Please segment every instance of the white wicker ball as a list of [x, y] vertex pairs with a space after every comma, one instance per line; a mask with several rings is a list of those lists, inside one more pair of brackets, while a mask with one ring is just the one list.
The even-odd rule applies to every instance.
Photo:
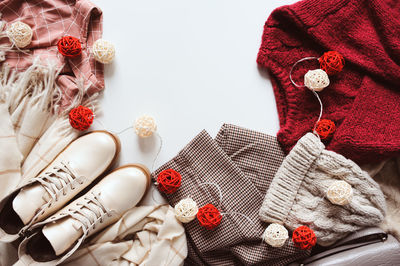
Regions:
[[327, 74], [324, 70], [320, 69], [316, 69], [314, 70], [310, 70], [305, 74], [304, 79], [304, 85], [311, 90], [317, 91], [321, 91], [325, 88], [330, 84], [329, 78]]
[[175, 207], [175, 215], [177, 219], [183, 223], [187, 223], [195, 219], [196, 215], [198, 212], [198, 208], [197, 204], [194, 200], [190, 198], [185, 198], [187, 199], [183, 199], [176, 204]]
[[99, 62], [104, 64], [108, 64], [112, 62], [115, 56], [115, 49], [114, 45], [110, 42], [102, 39], [99, 39], [94, 42], [92, 49], [92, 52], [95, 59]]
[[27, 46], [31, 43], [33, 34], [33, 32], [30, 26], [20, 21], [19, 21], [12, 23], [7, 29], [7, 35], [10, 40], [13, 44], [19, 48], [23, 48]]
[[350, 203], [353, 195], [353, 190], [350, 184], [349, 184], [345, 181], [341, 180], [337, 180], [339, 181], [336, 181], [330, 185], [326, 194], [330, 202], [337, 205], [346, 205]]
[[137, 135], [144, 138], [152, 136], [155, 131], [157, 130], [157, 126], [154, 118], [150, 116], [146, 115], [143, 115], [136, 120], [134, 125], [134, 129]]
[[265, 242], [273, 247], [282, 247], [285, 243], [288, 238], [289, 238], [288, 231], [284, 226], [276, 223], [271, 223], [266, 229], [263, 234], [263, 239]]

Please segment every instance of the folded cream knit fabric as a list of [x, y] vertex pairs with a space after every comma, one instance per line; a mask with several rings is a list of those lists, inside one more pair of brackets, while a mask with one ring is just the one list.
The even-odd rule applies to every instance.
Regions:
[[[288, 229], [293, 230], [302, 225], [307, 225], [316, 233], [318, 244], [327, 246], [344, 237], [348, 234], [362, 228], [377, 225], [383, 220], [385, 213], [385, 200], [379, 186], [369, 175], [353, 162], [334, 152], [326, 150], [324, 144], [313, 133], [309, 133], [300, 139], [283, 162], [276, 174], [267, 192], [259, 213], [261, 220], [270, 223], [280, 223], [285, 225]], [[337, 180], [343, 180], [352, 186], [353, 195], [350, 203], [342, 206], [333, 204], [326, 198], [326, 193], [329, 187]]]

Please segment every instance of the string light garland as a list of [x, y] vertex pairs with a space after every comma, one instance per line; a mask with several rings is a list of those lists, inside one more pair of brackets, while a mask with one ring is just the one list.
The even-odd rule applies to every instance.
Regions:
[[181, 176], [178, 172], [172, 169], [166, 169], [159, 173], [158, 177], [157, 178], [157, 185], [159, 190], [167, 194], [171, 194], [177, 191], [181, 184], [182, 177]]
[[331, 139], [336, 130], [336, 127], [334, 122], [330, 120], [326, 119], [322, 119], [316, 123], [315, 132], [319, 135], [321, 140], [327, 140]]
[[150, 116], [146, 115], [140, 116], [142, 117], [137, 118], [134, 124], [134, 129], [136, 134], [141, 137], [146, 138], [152, 136], [157, 129], [157, 126], [154, 118]]
[[311, 249], [316, 245], [317, 239], [315, 234], [313, 230], [306, 226], [301, 226], [297, 228], [296, 228], [292, 236], [292, 240], [295, 246], [303, 250], [307, 250]]
[[353, 190], [350, 184], [349, 184], [345, 181], [341, 180], [337, 180], [332, 184], [330, 185], [326, 194], [327, 197], [331, 203], [342, 206], [350, 203], [353, 195]]
[[57, 43], [58, 50], [62, 55], [66, 57], [73, 58], [78, 56], [81, 55], [82, 51], [81, 43], [80, 43], [79, 39], [76, 38], [72, 36], [63, 36]]
[[[345, 61], [343, 57], [339, 52], [335, 51], [329, 51], [324, 53], [321, 57], [306, 57], [299, 60], [293, 64], [290, 70], [289, 75], [290, 80], [293, 85], [299, 88], [306, 87], [311, 90], [317, 99], [320, 105], [320, 113], [318, 119], [314, 125], [313, 132], [319, 136], [321, 140], [329, 140], [333, 135], [336, 129], [334, 122], [329, 120], [321, 120], [323, 112], [323, 105], [321, 100], [317, 92], [320, 92], [330, 84], [329, 75], [334, 75], [342, 71], [345, 64]], [[309, 60], [318, 60], [320, 65], [320, 69], [309, 70], [304, 76], [304, 85], [300, 85], [295, 82], [292, 77], [292, 73], [295, 67], [300, 63]]]
[[[256, 225], [251, 218], [239, 212], [234, 211], [226, 213], [227, 212], [221, 213], [219, 209], [212, 204], [208, 204], [199, 209], [196, 202], [190, 196], [181, 200], [174, 206], [175, 212], [175, 217], [183, 223], [187, 223], [191, 221], [196, 217], [199, 223], [199, 225], [204, 227], [209, 230], [213, 229], [220, 225], [223, 215], [239, 215], [246, 219], [250, 223], [254, 226]], [[198, 186], [209, 185], [214, 185], [219, 193], [219, 205], [221, 204], [223, 195], [220, 187], [215, 183], [207, 182], [198, 184]]]
[[87, 107], [81, 106], [81, 105], [77, 107], [72, 109], [69, 113], [69, 119], [70, 125], [74, 128], [78, 130], [83, 131], [87, 130], [91, 125], [93, 122], [94, 116], [92, 110]]
[[20, 48], [24, 48], [30, 44], [32, 40], [33, 32], [30, 26], [23, 22], [19, 21], [13, 23], [8, 27], [6, 32], [9, 39], [11, 43], [13, 43], [16, 47]]
[[282, 225], [275, 223], [271, 223], [266, 229], [263, 234], [263, 239], [265, 242], [273, 247], [282, 247], [286, 242], [289, 237], [288, 230]]
[[193, 199], [189, 198], [186, 198], [181, 200], [174, 206], [175, 211], [175, 215], [178, 220], [183, 223], [188, 223], [195, 219], [197, 214], [199, 210], [197, 204]]
[[97, 61], [104, 64], [108, 64], [112, 62], [115, 56], [115, 49], [114, 45], [110, 42], [102, 39], [99, 39], [94, 42], [92, 49], [92, 52], [95, 59]]
[[334, 75], [342, 71], [343, 67], [344, 67], [345, 63], [344, 59], [342, 55], [336, 51], [328, 51], [323, 54], [318, 60], [320, 64], [320, 68], [325, 71], [328, 75]]
[[199, 209], [197, 215], [196, 215], [200, 225], [209, 230], [211, 230], [215, 228], [221, 223], [222, 217], [220, 212], [215, 206], [211, 204], [207, 204]]

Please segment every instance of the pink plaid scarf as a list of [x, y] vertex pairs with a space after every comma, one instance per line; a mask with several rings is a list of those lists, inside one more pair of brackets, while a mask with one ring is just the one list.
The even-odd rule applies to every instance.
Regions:
[[[57, 79], [57, 84], [60, 88], [62, 93], [62, 98], [61, 107], [68, 107], [78, 92], [79, 83], [85, 90], [88, 96], [100, 91], [104, 88], [104, 82], [103, 65], [95, 61], [89, 50], [93, 43], [102, 36], [102, 11], [92, 3], [86, 0], [78, 0], [74, 1], [68, 0], [4, 0], [0, 2], [0, 11], [2, 14], [2, 20], [7, 23], [6, 27], [10, 24], [16, 21], [21, 21], [29, 25], [33, 31], [32, 43], [26, 47], [27, 53], [16, 51], [7, 52], [6, 57], [6, 63], [17, 71], [21, 71], [28, 68], [36, 57], [40, 57], [42, 62], [50, 61], [55, 62], [61, 71]], [[73, 36], [80, 39], [82, 46], [82, 55], [75, 58], [64, 58], [57, 50], [57, 41], [62, 37], [67, 35]], [[4, 44], [10, 42], [5, 37], [0, 43]]]

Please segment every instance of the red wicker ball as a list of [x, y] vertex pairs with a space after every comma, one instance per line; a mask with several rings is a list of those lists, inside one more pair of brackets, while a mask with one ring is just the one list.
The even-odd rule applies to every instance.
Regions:
[[57, 43], [58, 50], [63, 56], [70, 57], [75, 57], [80, 55], [82, 51], [81, 43], [80, 43], [79, 39], [76, 38], [71, 36], [65, 36], [60, 39]]
[[158, 188], [161, 191], [167, 194], [171, 194], [177, 191], [177, 190], [181, 185], [181, 181], [182, 179], [180, 174], [176, 171], [172, 169], [167, 169], [161, 172], [160, 172], [157, 178]]
[[316, 245], [317, 239], [315, 234], [313, 230], [306, 226], [299, 226], [293, 233], [292, 240], [295, 246], [303, 250], [307, 250], [311, 249]]
[[334, 75], [342, 71], [343, 67], [344, 67], [345, 63], [343, 56], [339, 53], [335, 51], [329, 51], [327, 52], [326, 52], [318, 59], [320, 64], [320, 68], [325, 71], [328, 75]]
[[197, 214], [197, 218], [201, 226], [205, 227], [206, 229], [211, 230], [215, 228], [221, 223], [222, 217], [219, 211], [215, 206], [211, 204], [207, 204], [199, 209]]
[[69, 119], [70, 125], [74, 128], [78, 130], [83, 131], [87, 130], [91, 125], [93, 122], [94, 116], [92, 110], [87, 107], [81, 106], [81, 105], [77, 107], [72, 109], [69, 114]]
[[336, 127], [334, 122], [330, 120], [326, 119], [321, 119], [317, 124], [315, 128], [315, 130], [320, 137], [321, 140], [329, 140], [333, 135], [335, 133]]

